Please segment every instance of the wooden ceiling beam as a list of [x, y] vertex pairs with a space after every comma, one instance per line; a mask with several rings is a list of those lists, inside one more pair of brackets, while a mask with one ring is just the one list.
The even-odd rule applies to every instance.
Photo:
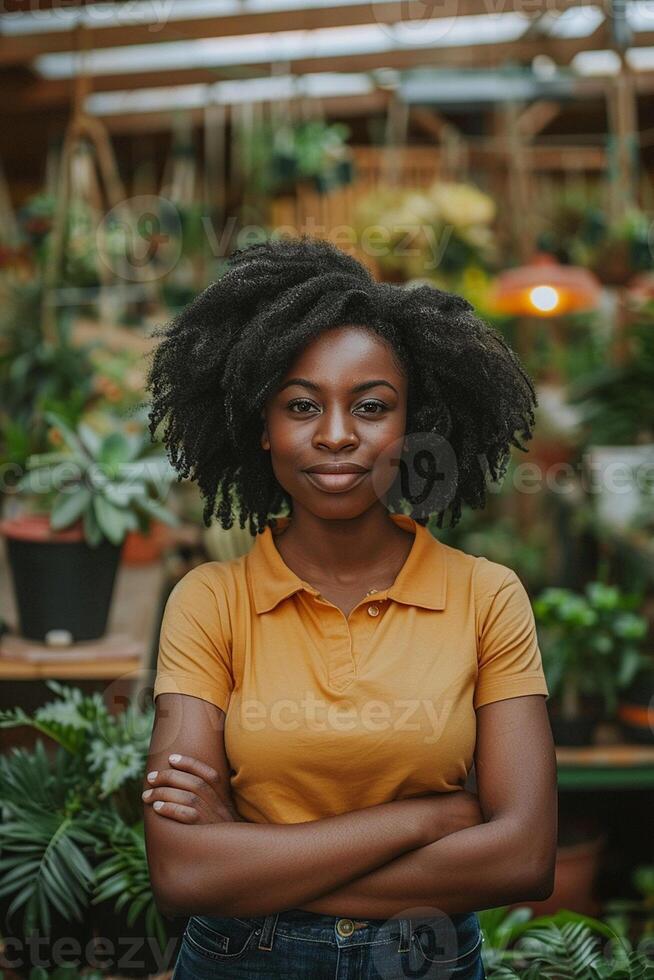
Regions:
[[[350, 118], [375, 114], [383, 114], [387, 107], [389, 94], [381, 89], [366, 95], [329, 97], [321, 99], [321, 104], [327, 116], [333, 118]], [[114, 134], [156, 132], [169, 132], [173, 129], [174, 113], [170, 111], [154, 111], [102, 117], [103, 122], [108, 131]], [[193, 126], [204, 127], [204, 109], [190, 109], [187, 114]], [[231, 106], [226, 106], [226, 113], [228, 118]]]
[[[97, 49], [179, 41], [186, 41], [301, 29], [307, 30], [343, 26], [354, 26], [373, 23], [390, 25], [411, 22], [407, 4], [414, 4], [420, 17], [424, 18], [424, 0], [395, 0], [388, 3], [377, 3], [372, 8], [370, 2], [322, 8], [263, 11], [182, 20], [164, 19], [159, 23], [100, 26], [100, 20], [89, 29], [92, 40], [91, 47]], [[25, 35], [0, 35], [0, 66], [27, 64], [41, 54], [68, 52], [74, 49], [72, 33], [67, 30]], [[429, 12], [430, 18], [477, 15], [495, 13], [524, 12], [524, 0], [446, 0], [446, 2], [432, 5]], [[527, 13], [536, 16], [540, 11], [563, 11], [578, 4], [578, 0], [530, 0]]]
[[[418, 67], [457, 68], [499, 67], [508, 60], [528, 62], [539, 53], [556, 53], [560, 63], [570, 61], [577, 52], [588, 50], [588, 38], [576, 39], [545, 39], [429, 49], [424, 46], [381, 53], [371, 53], [300, 59], [288, 63], [288, 70], [295, 75], [316, 72], [364, 72], [382, 68], [411, 69]], [[238, 67], [198, 68], [93, 76], [91, 88], [95, 92], [125, 91], [193, 84], [210, 84], [217, 81], [270, 76], [272, 66], [268, 63]], [[71, 98], [72, 80], [35, 78], [31, 83], [15, 84], [11, 99], [6, 99], [5, 112], [31, 111], [35, 108], [66, 104]], [[593, 35], [595, 47], [603, 46], [605, 39], [601, 30]]]

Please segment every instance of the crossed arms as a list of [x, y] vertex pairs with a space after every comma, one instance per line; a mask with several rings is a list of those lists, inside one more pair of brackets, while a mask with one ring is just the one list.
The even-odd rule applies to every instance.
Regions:
[[[553, 886], [557, 831], [556, 760], [544, 696], [528, 695], [490, 703], [478, 708], [475, 762], [478, 797], [464, 790], [393, 801], [319, 820], [287, 825], [247, 823], [236, 812], [231, 797], [223, 736], [224, 712], [207, 701], [187, 695], [162, 693], [159, 697], [146, 772], [158, 771], [153, 783], [144, 779], [143, 790], [152, 790], [144, 803], [145, 838], [153, 894], [162, 913], [170, 915], [212, 914], [263, 915], [294, 907], [338, 916], [387, 918], [420, 905], [453, 914], [550, 896]], [[171, 752], [182, 756], [177, 763], [168, 761]]]

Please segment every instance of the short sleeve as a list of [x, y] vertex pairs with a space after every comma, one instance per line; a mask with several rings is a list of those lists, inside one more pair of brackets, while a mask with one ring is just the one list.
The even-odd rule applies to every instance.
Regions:
[[216, 590], [220, 583], [211, 583], [200, 565], [185, 574], [173, 588], [166, 603], [161, 623], [156, 674], [153, 693], [154, 701], [160, 693], [178, 693], [191, 695], [210, 702], [225, 711], [234, 685], [231, 655], [231, 639], [228, 613], [225, 608], [224, 598]]
[[478, 623], [478, 673], [473, 703], [475, 709], [487, 703], [523, 695], [540, 694], [550, 697], [543, 669], [534, 616], [529, 596], [514, 570], [509, 570], [498, 590], [485, 598], [481, 605]]

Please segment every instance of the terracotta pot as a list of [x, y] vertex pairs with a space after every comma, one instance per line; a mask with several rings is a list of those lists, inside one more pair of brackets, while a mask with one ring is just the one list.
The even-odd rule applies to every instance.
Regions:
[[153, 520], [150, 530], [146, 533], [131, 531], [126, 534], [121, 561], [129, 565], [137, 565], [151, 563], [157, 561], [168, 544], [170, 539], [169, 528], [162, 522]]
[[541, 901], [528, 901], [516, 903], [510, 907], [526, 906], [532, 909], [535, 915], [546, 915], [555, 914], [560, 908], [595, 917], [600, 913], [601, 904], [594, 894], [594, 887], [602, 852], [607, 840], [606, 834], [602, 832], [591, 839], [569, 844], [560, 845], [557, 849], [554, 890], [548, 899]]

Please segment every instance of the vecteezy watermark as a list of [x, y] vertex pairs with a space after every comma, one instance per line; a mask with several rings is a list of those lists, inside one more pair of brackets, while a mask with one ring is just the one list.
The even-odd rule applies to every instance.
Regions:
[[369, 947], [376, 974], [384, 980], [397, 980], [401, 977], [408, 978], [424, 978], [428, 980], [445, 980], [454, 975], [457, 968], [465, 963], [470, 966], [479, 955], [482, 937], [477, 918], [472, 915], [461, 920], [461, 926], [457, 929], [451, 917], [436, 906], [420, 905], [404, 909], [384, 922], [377, 934], [383, 933], [385, 941], [372, 942]]
[[41, 0], [0, 0], [0, 14], [3, 18], [6, 32], [11, 35], [18, 35], [40, 29], [44, 31], [51, 29], [73, 28], [79, 24], [90, 27], [127, 26], [144, 25], [149, 33], [158, 32], [167, 24], [176, 5], [181, 9], [180, 0], [122, 0], [118, 2], [80, 4], [80, 0], [53, 0], [45, 6]]
[[279, 732], [300, 731], [306, 734], [311, 732], [355, 736], [365, 733], [377, 734], [384, 731], [416, 733], [415, 740], [427, 744], [435, 744], [442, 736], [455, 703], [453, 698], [370, 698], [358, 704], [348, 697], [332, 700], [317, 697], [308, 689], [301, 698], [274, 698], [268, 701], [256, 698], [246, 698], [239, 702], [234, 720], [241, 728], [250, 732]]
[[[340, 248], [355, 247], [372, 259], [392, 258], [419, 261], [425, 277], [439, 269], [454, 232], [454, 226], [447, 224], [436, 226], [420, 219], [399, 221], [392, 224], [373, 224], [358, 226], [352, 224], [326, 225], [318, 223], [310, 214], [300, 226], [289, 224], [270, 226], [253, 223], [242, 226], [235, 215], [226, 216], [217, 230], [210, 213], [199, 215], [207, 253], [216, 258], [224, 257], [233, 249], [243, 249], [269, 238], [273, 240], [296, 238], [301, 234], [328, 239]], [[177, 206], [163, 195], [141, 195], [126, 199], [95, 219], [95, 235], [96, 247], [101, 260], [118, 278], [128, 282], [149, 282], [165, 277], [173, 270], [182, 257], [183, 216]]]
[[402, 497], [412, 505], [414, 515], [424, 517], [446, 508], [455, 495], [458, 481], [458, 468], [456, 455], [450, 442], [435, 432], [409, 433], [388, 445], [378, 459], [371, 477], [373, 488], [381, 500], [394, 479], [399, 479], [399, 491]]
[[[152, 973], [160, 974], [172, 968], [179, 940], [176, 936], [169, 937], [163, 950], [158, 941], [154, 936], [124, 936], [118, 935], [117, 939], [105, 936], [94, 935], [84, 944], [74, 935], [60, 935], [53, 942], [49, 936], [36, 931], [24, 936], [10, 936], [4, 929], [3, 948], [0, 954], [0, 968], [21, 971], [39, 967], [50, 970], [65, 966], [90, 967], [128, 976], [131, 970], [151, 969]], [[116, 930], [120, 934], [120, 924]]]
[[317, 222], [313, 215], [307, 215], [301, 225], [286, 224], [274, 226], [270, 228], [254, 223], [238, 227], [238, 220], [232, 215], [222, 225], [218, 236], [208, 215], [201, 220], [208, 238], [211, 251], [214, 256], [223, 255], [229, 242], [234, 238], [237, 248], [245, 248], [268, 237], [274, 240], [297, 237], [301, 234], [328, 239], [339, 248], [356, 247], [369, 258], [423, 258], [423, 270], [425, 274], [435, 271], [440, 265], [454, 231], [454, 226], [445, 224], [438, 226], [422, 221], [417, 214], [414, 221], [406, 220], [389, 224], [358, 225], [343, 223], [336, 225], [327, 225]]
[[[531, 18], [563, 13], [567, 5], [559, 0], [481, 0], [474, 8], [463, 0], [373, 0], [372, 7], [373, 19], [395, 43], [407, 48], [429, 47], [436, 46], [447, 37], [451, 44], [456, 44], [456, 34], [460, 32], [461, 44], [480, 43], [497, 31], [497, 37], [501, 40], [502, 18], [511, 15]], [[591, 25], [596, 24], [596, 0], [581, 0], [580, 4], [575, 4], [575, 22], [586, 17]], [[477, 17], [479, 22], [479, 28], [473, 23]]]
[[101, 261], [118, 277], [127, 281], [149, 282], [163, 278], [175, 268], [182, 254], [182, 222], [178, 208], [167, 198], [155, 195], [139, 195], [126, 200], [116, 205], [101, 218], [96, 229], [96, 245]]
[[35, 496], [56, 492], [62, 494], [76, 494], [81, 488], [100, 494], [110, 486], [112, 500], [120, 506], [127, 506], [145, 483], [156, 491], [161, 500], [170, 485], [170, 479], [157, 461], [144, 459], [134, 463], [122, 463], [110, 477], [103, 464], [95, 462], [82, 466], [72, 458], [58, 462], [55, 473], [45, 467], [26, 468], [15, 462], [10, 462], [0, 466], [0, 486], [4, 494], [23, 492], [18, 485], [23, 478], [29, 475], [29, 494]]

